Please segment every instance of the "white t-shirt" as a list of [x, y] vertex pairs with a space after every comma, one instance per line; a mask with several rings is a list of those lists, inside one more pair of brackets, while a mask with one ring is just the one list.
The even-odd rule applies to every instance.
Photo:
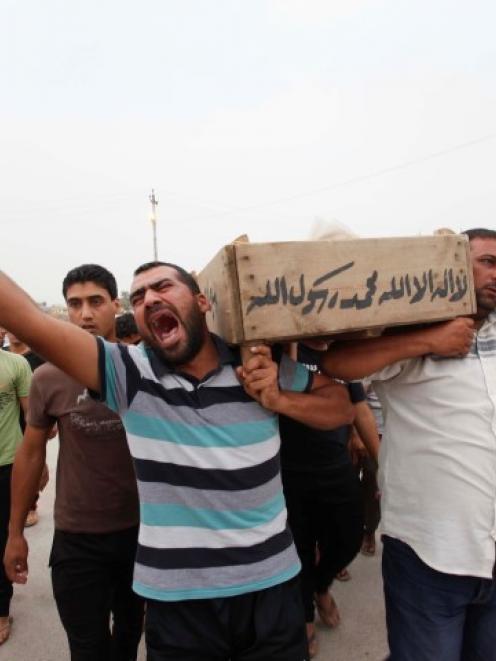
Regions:
[[478, 332], [468, 355], [463, 358], [446, 358], [430, 356], [395, 363], [370, 377], [383, 406], [385, 429], [380, 451], [379, 485], [381, 490], [382, 532], [408, 544], [425, 563], [436, 570], [452, 574], [492, 578], [495, 559], [496, 521], [496, 314], [492, 313]]

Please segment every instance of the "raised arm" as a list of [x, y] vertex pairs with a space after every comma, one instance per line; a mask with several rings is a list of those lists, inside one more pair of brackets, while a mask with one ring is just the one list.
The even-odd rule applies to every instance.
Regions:
[[74, 325], [53, 318], [43, 313], [29, 296], [8, 277], [0, 271], [0, 325], [13, 333], [37, 353], [92, 390], [99, 391], [98, 352], [95, 338], [85, 331]]
[[380, 370], [387, 366], [399, 361], [419, 357], [430, 353], [448, 357], [463, 356], [469, 351], [475, 331], [474, 323], [472, 319], [461, 317], [450, 321], [437, 324], [418, 330], [362, 340], [332, 343], [329, 349], [323, 357], [321, 367], [329, 375], [348, 380], [354, 380], [362, 378]]

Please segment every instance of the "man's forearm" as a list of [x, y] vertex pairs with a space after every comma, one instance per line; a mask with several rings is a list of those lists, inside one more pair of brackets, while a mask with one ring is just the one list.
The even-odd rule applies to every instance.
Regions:
[[467, 318], [458, 318], [447, 322], [437, 324], [418, 330], [351, 342], [343, 342], [332, 344], [322, 359], [322, 370], [328, 375], [348, 380], [354, 380], [363, 378], [399, 361], [423, 356], [432, 352], [447, 357], [464, 355], [469, 351], [474, 333], [474, 321]]
[[353, 408], [349, 399], [347, 389], [343, 386], [325, 386], [310, 393], [298, 393], [287, 391], [281, 391], [277, 404], [273, 410], [278, 413], [284, 415], [313, 428], [328, 430], [352, 423], [354, 415]]
[[322, 369], [328, 375], [350, 381], [360, 379], [380, 370], [389, 365], [399, 361], [424, 355], [429, 352], [429, 346], [425, 339], [417, 333], [406, 333], [401, 335], [389, 336], [332, 344], [324, 356], [321, 363]]
[[375, 461], [376, 465], [378, 461], [379, 445], [380, 445], [379, 436], [377, 429], [377, 425], [373, 414], [366, 400], [355, 404], [355, 417], [354, 424], [359, 436], [369, 455]]
[[43, 313], [25, 291], [0, 271], [0, 325], [13, 333], [34, 351], [92, 390], [98, 391], [100, 387], [98, 368], [98, 353], [96, 341], [92, 335], [75, 325], [49, 316]]
[[14, 463], [12, 475], [11, 490], [11, 507], [9, 529], [10, 535], [21, 535], [23, 531], [27, 514], [37, 494], [43, 469], [45, 465], [46, 453], [46, 446], [28, 447], [23, 442], [17, 451]]
[[24, 290], [20, 287], [4, 273], [0, 271], [0, 295], [1, 299], [0, 314], [0, 325], [13, 333], [31, 347], [34, 345], [31, 338], [26, 337], [26, 334], [32, 335], [39, 320], [43, 318], [43, 314], [36, 304]]

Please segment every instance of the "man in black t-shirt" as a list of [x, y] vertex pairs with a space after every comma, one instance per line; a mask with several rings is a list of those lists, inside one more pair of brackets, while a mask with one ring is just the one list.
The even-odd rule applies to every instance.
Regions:
[[[280, 415], [281, 454], [282, 476], [288, 512], [288, 517], [302, 565], [301, 582], [310, 652], [313, 657], [317, 651], [314, 620], [314, 610], [316, 605], [323, 623], [331, 627], [339, 623], [339, 612], [329, 590], [330, 585], [338, 572], [347, 566], [360, 550], [363, 534], [363, 507], [360, 481], [351, 460], [348, 447], [352, 426], [348, 425], [326, 431], [314, 429]], [[355, 405], [355, 423], [368, 449], [375, 459], [378, 448], [378, 438], [373, 416], [367, 406], [365, 393], [360, 383], [349, 383], [348, 387], [351, 402]], [[327, 343], [316, 340], [308, 340], [298, 345], [297, 359], [313, 372], [319, 372], [320, 354], [327, 349]], [[316, 549], [318, 549], [318, 563], [316, 559]]]

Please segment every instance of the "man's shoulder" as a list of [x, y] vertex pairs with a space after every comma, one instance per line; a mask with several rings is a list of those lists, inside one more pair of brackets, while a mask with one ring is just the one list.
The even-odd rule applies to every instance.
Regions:
[[78, 388], [82, 390], [85, 388], [82, 385], [77, 383], [75, 380], [53, 364], [49, 363], [44, 363], [36, 369], [33, 375], [33, 382], [44, 387], [55, 386], [61, 386], [69, 388]]
[[14, 352], [4, 350], [0, 352], [0, 361], [7, 365], [23, 365], [28, 364], [26, 359], [20, 354], [12, 353]]
[[21, 375], [31, 375], [31, 369], [26, 359], [21, 355], [13, 353], [9, 351], [0, 351], [0, 371], [4, 372], [4, 377], [8, 376], [13, 379], [17, 379]]

